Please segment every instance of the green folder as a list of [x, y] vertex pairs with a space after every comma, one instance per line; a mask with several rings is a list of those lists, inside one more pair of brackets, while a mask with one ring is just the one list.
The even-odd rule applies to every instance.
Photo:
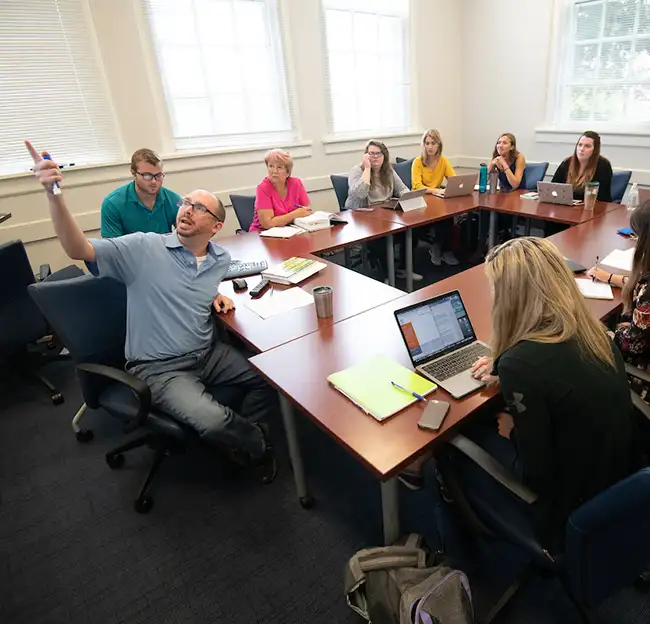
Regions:
[[410, 391], [425, 395], [435, 390], [436, 384], [384, 356], [378, 355], [370, 358], [356, 365], [330, 375], [327, 379], [334, 387], [352, 401], [365, 412], [381, 422], [419, 400], [410, 394], [394, 387], [391, 383], [393, 381]]

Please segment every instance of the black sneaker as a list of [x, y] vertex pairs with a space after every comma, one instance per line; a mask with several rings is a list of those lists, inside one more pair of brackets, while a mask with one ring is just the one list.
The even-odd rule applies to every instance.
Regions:
[[254, 423], [259, 428], [265, 443], [265, 452], [259, 459], [251, 459], [251, 466], [254, 473], [259, 481], [264, 484], [270, 484], [275, 478], [277, 474], [277, 466], [272, 445], [269, 439], [269, 434], [267, 425], [263, 423]]
[[422, 472], [403, 471], [398, 474], [398, 480], [405, 486], [409, 489], [413, 491], [418, 491], [422, 489], [424, 485], [424, 478]]

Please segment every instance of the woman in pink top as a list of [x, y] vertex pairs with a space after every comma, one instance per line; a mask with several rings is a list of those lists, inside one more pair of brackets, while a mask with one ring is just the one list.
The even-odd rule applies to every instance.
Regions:
[[279, 149], [272, 149], [265, 154], [265, 161], [269, 175], [257, 186], [254, 219], [248, 231], [255, 232], [279, 226], [285, 226], [293, 222], [295, 218], [307, 216], [311, 214], [310, 202], [303, 184], [300, 179], [291, 176], [293, 162], [289, 153]]

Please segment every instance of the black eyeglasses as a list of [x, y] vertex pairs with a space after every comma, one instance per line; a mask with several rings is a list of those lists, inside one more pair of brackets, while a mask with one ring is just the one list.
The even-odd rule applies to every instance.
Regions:
[[193, 211], [200, 214], [209, 214], [218, 221], [222, 222], [220, 218], [214, 213], [210, 211], [207, 207], [202, 204], [198, 203], [193, 203], [186, 199], [182, 199], [177, 202], [178, 208], [192, 208]]
[[377, 157], [377, 158], [383, 156], [383, 152], [379, 151], [380, 152], [369, 152], [371, 151], [367, 152], [368, 156], [372, 158]]
[[161, 172], [161, 173], [154, 174], [150, 173], [147, 172], [143, 173], [136, 171], [135, 173], [141, 176], [144, 180], [149, 182], [153, 180], [159, 181], [163, 180], [166, 176], [166, 174]]

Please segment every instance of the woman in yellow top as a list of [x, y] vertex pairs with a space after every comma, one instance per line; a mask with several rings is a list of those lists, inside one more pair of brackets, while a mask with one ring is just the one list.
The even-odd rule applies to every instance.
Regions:
[[[424, 188], [430, 193], [431, 189], [440, 188], [445, 178], [457, 175], [446, 157], [442, 155], [443, 147], [442, 140], [439, 132], [433, 128], [425, 132], [422, 138], [422, 155], [414, 159], [412, 166], [412, 190]], [[452, 252], [450, 247], [453, 229], [453, 218], [436, 223], [433, 234], [440, 243], [434, 243], [429, 251], [432, 263], [438, 266], [443, 262], [450, 265], [457, 265], [459, 261]]]

